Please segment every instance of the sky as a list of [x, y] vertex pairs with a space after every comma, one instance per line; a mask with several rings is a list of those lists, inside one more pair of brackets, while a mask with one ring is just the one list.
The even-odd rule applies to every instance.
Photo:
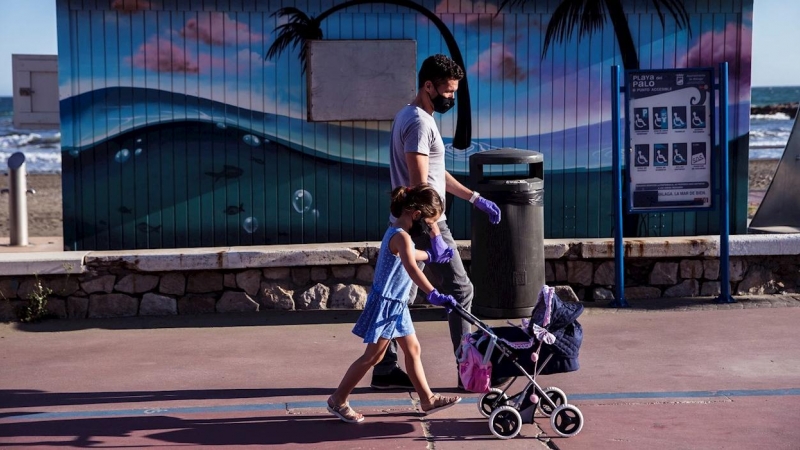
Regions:
[[[796, 1], [787, 2], [782, 0], [755, 0], [753, 23], [752, 86], [796, 86], [800, 84], [800, 59], [788, 54], [786, 50], [800, 42], [800, 28], [797, 23], [800, 18], [800, 2]], [[11, 54], [57, 54], [55, 0], [0, 0], [0, 96], [12, 96]]]

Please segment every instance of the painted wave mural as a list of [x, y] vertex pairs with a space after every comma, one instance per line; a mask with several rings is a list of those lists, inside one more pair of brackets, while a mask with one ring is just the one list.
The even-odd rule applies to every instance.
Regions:
[[[293, 2], [236, 1], [236, 12], [225, 2], [190, 3], [178, 9], [161, 2], [104, 0], [85, 3], [57, 0], [58, 14], [64, 228], [65, 244], [72, 249], [116, 249], [360, 241], [380, 239], [386, 226], [389, 196], [388, 149], [391, 121], [308, 122], [304, 47], [308, 39], [353, 40], [413, 39], [417, 49], [417, 67], [428, 55], [445, 52], [466, 68], [453, 113], [436, 117], [447, 146], [446, 167], [460, 180], [469, 185], [469, 156], [488, 149], [510, 147], [542, 151], [545, 163], [545, 236], [549, 238], [599, 237], [613, 234], [609, 66], [617, 64], [629, 69], [713, 66], [723, 60], [731, 61], [731, 147], [746, 155], [749, 114], [749, 72], [752, 1], [723, 0], [712, 6], [679, 0], [659, 21], [658, 2], [620, 2], [604, 13], [605, 20], [589, 28], [557, 8], [566, 2], [446, 1], [418, 3], [410, 0]], [[638, 235], [689, 235], [714, 232], [717, 219], [709, 213], [646, 214], [634, 221], [632, 231]], [[472, 230], [469, 203], [449, 200], [447, 214], [456, 239], [469, 239]], [[746, 157], [732, 156], [734, 179], [745, 188], [734, 186], [735, 228], [745, 226], [736, 205], [746, 205]], [[555, 24], [574, 33], [553, 34]], [[492, 168], [505, 174], [520, 168]], [[608, 19], [622, 11], [625, 20]], [[592, 8], [593, 2], [583, 2], [579, 8]]]

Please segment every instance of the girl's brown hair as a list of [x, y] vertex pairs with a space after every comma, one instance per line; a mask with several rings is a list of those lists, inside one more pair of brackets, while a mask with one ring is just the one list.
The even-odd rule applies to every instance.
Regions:
[[420, 210], [423, 218], [438, 217], [443, 211], [443, 204], [441, 198], [434, 188], [427, 184], [422, 184], [412, 187], [399, 186], [392, 191], [390, 210], [394, 217], [400, 217], [405, 209]]

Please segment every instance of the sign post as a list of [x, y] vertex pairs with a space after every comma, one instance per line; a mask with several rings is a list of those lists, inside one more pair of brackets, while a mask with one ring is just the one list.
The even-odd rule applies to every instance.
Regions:
[[717, 300], [718, 303], [735, 303], [730, 293], [729, 247], [730, 210], [729, 199], [730, 195], [729, 176], [728, 131], [728, 64], [724, 62], [719, 64], [719, 87], [721, 108], [720, 119], [720, 126], [721, 130], [719, 147], [721, 156], [720, 177], [721, 188], [720, 222], [720, 288], [720, 295]]
[[[622, 238], [622, 213], [623, 203], [629, 213], [696, 211], [713, 209], [713, 197], [719, 194], [720, 230], [720, 273], [721, 295], [717, 298], [720, 303], [734, 302], [730, 294], [729, 265], [729, 187], [727, 105], [727, 62], [719, 65], [719, 83], [715, 84], [713, 68], [701, 68], [625, 71], [625, 87], [620, 86], [620, 66], [612, 66], [612, 140], [615, 207], [615, 266], [616, 300], [609, 306], [628, 307], [624, 294], [624, 244]], [[626, 127], [625, 152], [628, 188], [626, 194], [622, 189], [622, 142], [619, 129], [621, 112], [619, 96], [625, 92]], [[720, 149], [719, 185], [715, 191], [712, 174], [714, 163], [712, 156], [714, 147]], [[719, 93], [719, 136], [715, 132], [715, 91]]]

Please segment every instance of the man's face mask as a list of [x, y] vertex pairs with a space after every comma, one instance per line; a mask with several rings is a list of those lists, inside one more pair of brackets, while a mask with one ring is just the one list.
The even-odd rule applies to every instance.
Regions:
[[436, 89], [437, 97], [432, 97], [431, 99], [433, 106], [434, 111], [438, 113], [443, 114], [447, 112], [452, 109], [455, 104], [455, 98], [449, 98], [445, 97]]

